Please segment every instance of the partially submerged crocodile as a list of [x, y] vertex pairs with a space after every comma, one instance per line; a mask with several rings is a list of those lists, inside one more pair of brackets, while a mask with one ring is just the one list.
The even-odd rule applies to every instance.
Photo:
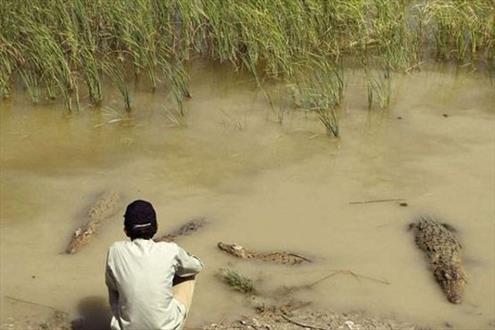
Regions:
[[234, 243], [230, 244], [219, 242], [217, 245], [219, 249], [237, 258], [255, 260], [260, 260], [266, 262], [271, 262], [281, 264], [285, 264], [292, 265], [299, 264], [307, 262], [311, 262], [311, 260], [303, 256], [293, 253], [281, 251], [263, 253], [259, 252], [250, 251], [241, 246]]
[[207, 219], [203, 217], [199, 217], [201, 218], [196, 218], [189, 221], [170, 233], [166, 234], [153, 240], [157, 242], [166, 241], [170, 242], [175, 240], [178, 236], [187, 236], [198, 230], [208, 223]]
[[66, 253], [71, 254], [77, 253], [83, 246], [87, 245], [91, 237], [96, 231], [102, 220], [106, 219], [115, 212], [118, 202], [120, 198], [119, 194], [113, 191], [109, 191], [102, 194], [98, 199], [94, 205], [90, 207], [88, 214], [89, 220], [75, 231], [69, 244], [66, 249]]
[[421, 216], [416, 222], [410, 225], [410, 229], [414, 229], [415, 235], [415, 242], [420, 249], [425, 252], [428, 258], [435, 278], [440, 285], [446, 295], [448, 300], [452, 303], [458, 304], [462, 302], [465, 284], [467, 283], [466, 278], [466, 274], [463, 268], [461, 257], [461, 245], [458, 241], [452, 229], [449, 225], [442, 224], [427, 216]]

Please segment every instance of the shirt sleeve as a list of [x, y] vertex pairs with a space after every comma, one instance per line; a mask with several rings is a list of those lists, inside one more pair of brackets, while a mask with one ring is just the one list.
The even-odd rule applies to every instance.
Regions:
[[176, 275], [180, 277], [185, 277], [194, 275], [200, 272], [203, 268], [203, 264], [199, 258], [190, 254], [183, 249], [177, 245], [178, 250], [177, 255], [177, 260], [178, 262], [176, 270]]
[[110, 250], [107, 256], [106, 268], [105, 275], [105, 282], [108, 289], [109, 301], [109, 302], [111, 306], [112, 313], [115, 317], [118, 313], [118, 298], [119, 296], [115, 279], [112, 270], [110, 266]]

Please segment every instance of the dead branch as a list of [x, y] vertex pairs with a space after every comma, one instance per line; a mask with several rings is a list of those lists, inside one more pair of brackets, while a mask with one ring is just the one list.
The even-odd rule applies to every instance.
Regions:
[[405, 200], [401, 198], [397, 198], [399, 199], [381, 199], [362, 201], [357, 201], [349, 202], [349, 204], [366, 204], [373, 203], [390, 202], [400, 202]]
[[282, 313], [280, 314], [283, 319], [292, 324], [296, 325], [300, 327], [312, 329], [321, 330], [328, 330], [328, 328], [323, 328], [306, 324], [293, 320], [284, 314]]
[[4, 295], [4, 298], [14, 301], [22, 303], [27, 304], [38, 306], [51, 309], [55, 311], [60, 311], [60, 310], [52, 306], [35, 302], [22, 299], [6, 295]]
[[308, 288], [311, 288], [320, 283], [336, 275], [341, 274], [346, 274], [351, 275], [358, 279], [365, 279], [379, 283], [387, 285], [390, 285], [391, 283], [385, 280], [375, 278], [364, 275], [358, 274], [352, 271], [348, 270], [336, 270], [331, 273], [316, 281], [305, 286]]

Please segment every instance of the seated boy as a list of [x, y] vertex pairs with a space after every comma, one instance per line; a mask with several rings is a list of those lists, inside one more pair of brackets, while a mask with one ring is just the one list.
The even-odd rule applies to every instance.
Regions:
[[128, 205], [124, 217], [124, 231], [131, 240], [115, 242], [109, 249], [107, 257], [106, 270], [106, 283], [109, 293], [109, 298], [113, 316], [111, 322], [111, 330], [151, 329], [156, 330], [182, 329], [191, 304], [195, 282], [194, 276], [202, 270], [203, 265], [198, 258], [189, 254], [175, 243], [163, 242], [156, 243], [151, 239], [157, 231], [157, 224], [155, 211], [150, 203], [142, 200], [137, 200]]

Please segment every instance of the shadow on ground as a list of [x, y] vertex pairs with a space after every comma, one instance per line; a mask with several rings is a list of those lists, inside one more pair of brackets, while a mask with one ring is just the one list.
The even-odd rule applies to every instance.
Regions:
[[110, 330], [111, 311], [107, 299], [100, 296], [90, 296], [82, 299], [79, 303], [77, 307], [79, 317], [72, 321], [72, 329], [77, 330]]

